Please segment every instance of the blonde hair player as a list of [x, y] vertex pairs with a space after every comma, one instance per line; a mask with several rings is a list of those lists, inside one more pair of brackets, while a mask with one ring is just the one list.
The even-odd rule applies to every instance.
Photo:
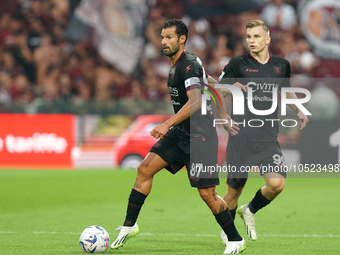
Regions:
[[[238, 170], [257, 166], [265, 181], [265, 185], [258, 190], [252, 200], [247, 204], [240, 206], [238, 212], [240, 216], [244, 221], [245, 230], [251, 240], [257, 240], [257, 234], [254, 215], [261, 209], [265, 207], [281, 193], [284, 187], [286, 175], [284, 168], [285, 166], [285, 160], [279, 144], [277, 140], [278, 132], [278, 123], [265, 121], [265, 119], [278, 119], [278, 109], [269, 115], [263, 116], [254, 115], [249, 109], [246, 104], [244, 115], [232, 115], [231, 118], [239, 129], [236, 135], [230, 134], [227, 149], [227, 164], [234, 167]], [[247, 84], [251, 84], [253, 93], [252, 99], [252, 103], [255, 109], [270, 109], [272, 105], [272, 99], [273, 89], [276, 88], [280, 91], [282, 87], [290, 87], [290, 65], [288, 61], [284, 59], [270, 54], [268, 47], [271, 41], [270, 32], [265, 22], [258, 20], [251, 20], [246, 25], [246, 40], [249, 51], [249, 53], [232, 59], [225, 67], [218, 81], [223, 84], [234, 84], [242, 89], [243, 93], [247, 92]], [[249, 173], [240, 171], [235, 173], [229, 172], [227, 181], [228, 187], [227, 191], [224, 196], [224, 199], [227, 203], [234, 220], [238, 204], [238, 200], [246, 183]], [[297, 114], [300, 124], [300, 130], [304, 128], [309, 121], [305, 114], [295, 105], [289, 105]], [[263, 121], [264, 125], [256, 127], [245, 124], [245, 120], [251, 119], [258, 119]], [[286, 95], [286, 99], [297, 99], [295, 93], [291, 92]], [[221, 233], [221, 238], [225, 244], [228, 240], [224, 233]], [[227, 96], [227, 92], [222, 95]], [[273, 169], [280, 170], [275, 172]]]

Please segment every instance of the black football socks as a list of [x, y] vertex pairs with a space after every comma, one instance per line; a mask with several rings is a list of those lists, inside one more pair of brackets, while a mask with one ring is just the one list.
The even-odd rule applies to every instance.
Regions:
[[254, 214], [259, 210], [264, 207], [268, 205], [271, 201], [264, 197], [262, 193], [261, 194], [261, 189], [259, 189], [256, 194], [252, 200], [249, 204], [249, 210]]
[[229, 241], [241, 241], [242, 239], [235, 227], [233, 219], [230, 213], [228, 207], [227, 209], [220, 213], [214, 215], [216, 219], [216, 220], [226, 234], [228, 238]]
[[235, 208], [236, 209], [229, 210], [231, 215], [233, 219], [234, 221], [235, 219], [237, 209], [237, 205]]
[[125, 221], [123, 225], [126, 226], [132, 226], [136, 223], [139, 213], [144, 202], [147, 196], [139, 192], [134, 189], [132, 189], [132, 190], [129, 197], [127, 211], [126, 217]]

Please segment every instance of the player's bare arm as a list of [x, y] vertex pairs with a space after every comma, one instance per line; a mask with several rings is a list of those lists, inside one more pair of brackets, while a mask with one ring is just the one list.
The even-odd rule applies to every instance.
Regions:
[[[300, 130], [301, 130], [306, 127], [306, 126], [309, 121], [308, 117], [294, 104], [288, 104], [290, 108], [294, 110], [299, 118], [300, 122]], [[297, 99], [297, 97], [295, 93], [293, 92], [289, 92], [286, 94], [286, 98], [289, 99]]]
[[237, 82], [233, 84], [234, 86], [238, 87], [245, 92], [247, 92], [247, 85], [244, 85], [239, 82]]
[[[214, 87], [219, 94], [220, 98], [223, 98], [220, 96], [221, 94], [224, 98], [225, 97], [231, 94], [231, 91], [229, 89], [225, 88], [216, 88], [215, 87], [215, 84], [218, 84], [219, 82], [209, 75], [208, 74], [207, 82], [208, 80], [208, 85], [211, 85], [209, 86]], [[220, 117], [222, 117], [221, 114]]]
[[170, 128], [171, 127], [176, 125], [180, 123], [191, 116], [194, 113], [201, 108], [201, 90], [199, 89], [190, 89], [192, 90], [188, 90], [186, 94], [187, 94], [188, 100], [184, 106], [174, 115], [162, 124], [156, 126], [150, 133], [151, 135], [157, 139], [162, 139], [165, 134], [167, 133]]
[[[239, 82], [237, 82], [233, 84], [235, 86], [239, 88], [245, 92], [247, 92], [247, 85], [244, 85]], [[231, 94], [231, 91], [228, 89], [220, 89], [223, 96], [224, 97], [226, 97]], [[210, 86], [210, 83], [209, 84]]]
[[[218, 103], [217, 102], [217, 107], [218, 113], [221, 119], [225, 119], [229, 122], [223, 125], [225, 130], [231, 135], [234, 135], [238, 134], [239, 126], [238, 128], [238, 123], [234, 122], [231, 118], [227, 113], [227, 110], [226, 105], [224, 100], [221, 100], [222, 104]], [[221, 98], [225, 97], [225, 94], [231, 94], [230, 90], [229, 89], [225, 89], [215, 88], [218, 95]], [[217, 81], [213, 78], [210, 76], [208, 76], [207, 81], [208, 79], [208, 83], [211, 87], [215, 87], [215, 84], [218, 84], [218, 81]]]

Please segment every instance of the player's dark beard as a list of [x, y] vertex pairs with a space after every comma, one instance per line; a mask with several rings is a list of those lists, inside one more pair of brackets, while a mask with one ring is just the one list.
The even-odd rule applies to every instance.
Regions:
[[167, 56], [170, 57], [174, 56], [179, 50], [180, 48], [179, 39], [178, 42], [176, 46], [171, 50], [170, 47], [168, 53], [163, 53]]

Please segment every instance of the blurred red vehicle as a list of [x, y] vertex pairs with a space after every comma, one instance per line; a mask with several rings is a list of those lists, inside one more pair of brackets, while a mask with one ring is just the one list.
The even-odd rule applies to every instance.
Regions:
[[[150, 131], [157, 125], [162, 123], [171, 117], [171, 115], [140, 115], [130, 126], [117, 140], [114, 145], [115, 156], [115, 160], [114, 165], [119, 166], [123, 168], [137, 168], [139, 164], [147, 154], [151, 148], [157, 141], [159, 139], [156, 139], [150, 135]], [[226, 155], [226, 147], [228, 139], [226, 132], [220, 128], [217, 128], [219, 139], [219, 144], [218, 161], [220, 165], [224, 162]]]

